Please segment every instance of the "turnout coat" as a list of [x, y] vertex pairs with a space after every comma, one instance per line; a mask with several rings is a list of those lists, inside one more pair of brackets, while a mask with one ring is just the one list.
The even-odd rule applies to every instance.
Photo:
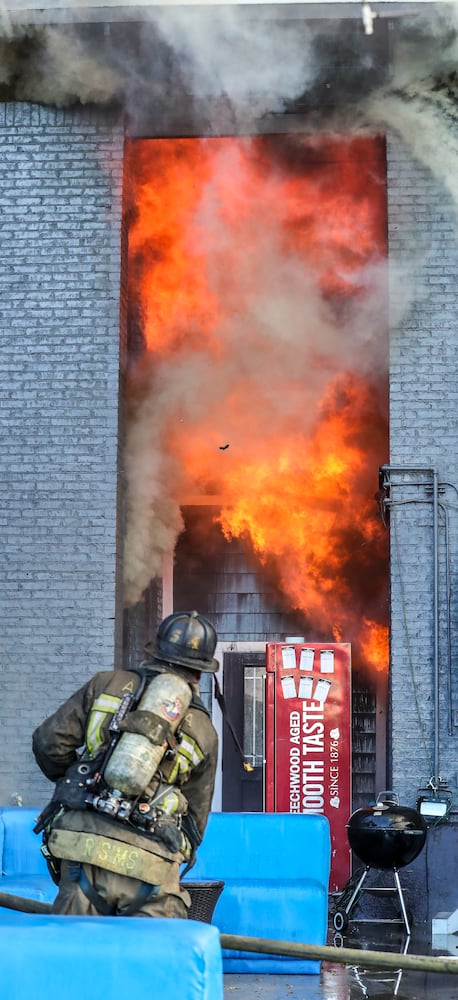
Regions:
[[124, 696], [138, 693], [146, 672], [147, 682], [162, 671], [173, 672], [168, 665], [151, 668], [143, 666], [137, 671], [117, 670], [97, 673], [36, 729], [32, 739], [33, 751], [38, 765], [47, 778], [56, 784], [49, 821], [46, 825], [44, 839], [51, 857], [90, 864], [161, 887], [161, 892], [176, 894], [189, 906], [190, 898], [179, 884], [181, 864], [191, 861], [204, 833], [213, 796], [218, 748], [217, 733], [199, 696], [197, 682], [190, 682], [190, 674], [173, 669], [191, 683], [192, 701], [175, 734], [174, 746], [166, 753], [148, 790], [153, 802], [158, 790], [174, 803], [165, 819], [181, 832], [172, 842], [132, 824], [85, 806], [74, 808], [65, 801], [69, 778], [78, 762], [94, 762], [109, 747], [113, 737], [109, 727]]

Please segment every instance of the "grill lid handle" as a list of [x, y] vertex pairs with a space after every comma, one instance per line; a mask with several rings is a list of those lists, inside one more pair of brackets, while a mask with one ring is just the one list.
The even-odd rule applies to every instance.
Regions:
[[377, 804], [385, 803], [399, 806], [399, 796], [391, 790], [386, 790], [379, 793], [376, 800]]

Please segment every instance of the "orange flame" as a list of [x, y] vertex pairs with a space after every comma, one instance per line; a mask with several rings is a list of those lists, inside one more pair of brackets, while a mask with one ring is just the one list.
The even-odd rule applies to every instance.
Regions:
[[[386, 601], [382, 597], [386, 571], [386, 540], [374, 501], [376, 468], [386, 460], [385, 375], [369, 374], [372, 345], [384, 337], [384, 319], [363, 312], [373, 292], [370, 275], [385, 256], [384, 147], [379, 138], [327, 139], [264, 137], [252, 139], [164, 140], [131, 144], [133, 218], [129, 235], [131, 301], [138, 302], [147, 351], [161, 384], [169, 387], [174, 401], [162, 412], [163, 447], [178, 460], [177, 499], [184, 494], [213, 493], [226, 498], [219, 519], [226, 538], [244, 536], [265, 566], [272, 568], [292, 607], [303, 611], [312, 635], [356, 642], [366, 663], [379, 670], [387, 667]], [[373, 327], [366, 345], [358, 308]], [[140, 389], [134, 370], [130, 393]]]

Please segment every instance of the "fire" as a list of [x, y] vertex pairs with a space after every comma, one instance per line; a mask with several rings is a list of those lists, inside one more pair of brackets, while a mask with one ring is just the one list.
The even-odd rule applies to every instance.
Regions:
[[142, 365], [131, 369], [130, 395], [152, 398], [147, 411], [172, 474], [168, 489], [176, 503], [189, 493], [224, 496], [219, 521], [226, 538], [243, 536], [262, 564], [275, 575], [292, 608], [301, 610], [312, 637], [349, 641], [359, 647], [365, 662], [378, 669], [387, 667], [386, 605], [381, 596], [386, 565], [386, 540], [374, 501], [376, 470], [387, 458], [385, 379], [379, 368], [385, 333], [380, 294], [385, 250], [384, 149], [379, 139], [264, 137], [255, 139], [164, 140], [132, 143], [133, 204], [129, 240], [131, 301], [139, 302], [146, 352]]
[[388, 630], [386, 625], [363, 618], [361, 631], [359, 637], [360, 654], [363, 661], [379, 671], [385, 669], [389, 659]]

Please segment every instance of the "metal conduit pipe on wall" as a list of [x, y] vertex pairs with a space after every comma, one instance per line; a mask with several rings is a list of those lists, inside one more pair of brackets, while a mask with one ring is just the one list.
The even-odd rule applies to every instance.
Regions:
[[440, 753], [439, 734], [440, 730], [439, 707], [439, 576], [438, 553], [438, 475], [436, 467], [382, 465], [379, 471], [381, 485], [385, 489], [394, 485], [399, 486], [426, 486], [424, 481], [407, 480], [395, 483], [391, 482], [391, 475], [406, 475], [418, 473], [430, 477], [432, 489], [433, 543], [433, 700], [434, 722], [434, 758], [433, 765], [434, 773], [432, 777], [435, 789], [439, 787], [440, 779]]

